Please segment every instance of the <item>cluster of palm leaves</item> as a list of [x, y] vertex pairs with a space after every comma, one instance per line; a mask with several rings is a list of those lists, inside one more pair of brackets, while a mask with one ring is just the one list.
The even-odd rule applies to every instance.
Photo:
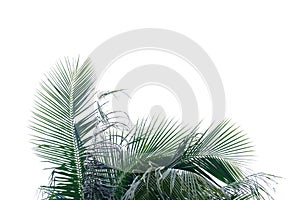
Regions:
[[143, 199], [148, 200], [163, 199], [196, 199], [205, 200], [214, 199], [239, 200], [272, 198], [270, 191], [277, 177], [264, 173], [251, 174], [247, 166], [248, 162], [252, 160], [253, 148], [251, 143], [245, 134], [227, 120], [203, 130], [200, 123], [192, 128], [173, 120], [165, 119], [145, 119], [137, 122], [132, 128], [118, 121], [118, 117], [127, 116], [113, 112], [104, 112], [102, 100], [107, 96], [113, 94], [117, 91], [98, 94], [95, 88], [96, 76], [89, 60], [80, 65], [79, 59], [66, 59], [58, 62], [56, 67], [49, 72], [41, 83], [41, 87], [37, 92], [31, 128], [36, 132], [33, 136], [34, 149], [37, 155], [50, 165], [51, 173], [49, 184], [40, 187], [40, 199], [72, 199], [76, 200], [121, 199]]

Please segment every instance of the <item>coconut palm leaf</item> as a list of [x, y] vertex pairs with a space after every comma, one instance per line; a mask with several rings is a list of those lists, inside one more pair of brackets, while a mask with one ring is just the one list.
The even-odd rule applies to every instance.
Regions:
[[48, 199], [59, 199], [60, 197], [64, 199], [82, 199], [82, 190], [84, 170], [85, 150], [86, 146], [90, 139], [89, 133], [97, 125], [97, 119], [95, 116], [96, 110], [92, 108], [95, 92], [94, 86], [95, 82], [95, 75], [91, 63], [87, 60], [79, 67], [79, 59], [75, 59], [71, 60], [67, 58], [58, 62], [56, 67], [51, 70], [46, 76], [45, 80], [41, 81], [41, 87], [37, 92], [36, 100], [30, 127], [38, 134], [33, 135], [33, 142], [35, 145], [36, 154], [42, 158], [44, 162], [50, 163], [53, 170], [52, 175], [52, 185], [42, 187], [48, 194]]
[[[252, 158], [253, 149], [251, 143], [244, 133], [226, 120], [221, 123], [214, 128], [210, 128], [202, 133], [198, 133], [199, 125], [191, 129], [171, 120], [160, 121], [156, 120], [152, 121], [142, 120], [129, 132], [112, 129], [109, 129], [95, 136], [98, 140], [90, 151], [94, 156], [94, 161], [98, 161], [101, 165], [106, 167], [98, 170], [98, 178], [103, 180], [102, 186], [110, 189], [111, 195], [109, 199], [212, 199], [239, 199], [260, 198], [264, 195], [269, 195], [266, 188], [254, 181], [251, 182], [247, 175], [246, 165]], [[253, 188], [256, 188], [258, 192], [253, 192]], [[267, 177], [261, 176], [262, 180]]]
[[193, 172], [210, 179], [211, 176], [224, 183], [228, 184], [238, 180], [244, 176], [242, 169], [252, 156], [252, 151], [253, 151], [251, 143], [245, 134], [232, 125], [229, 126], [229, 121], [225, 120], [219, 124], [213, 129], [207, 129], [200, 137], [196, 135], [192, 136], [188, 143], [189, 144], [182, 154], [172, 165], [175, 169], [182, 169]]

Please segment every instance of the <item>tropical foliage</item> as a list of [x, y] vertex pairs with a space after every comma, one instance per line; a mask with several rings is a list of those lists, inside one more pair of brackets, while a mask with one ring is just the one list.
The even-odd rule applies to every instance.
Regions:
[[103, 106], [107, 103], [102, 101], [107, 96], [116, 92], [99, 93], [99, 101], [94, 100], [97, 93], [95, 89], [96, 78], [90, 62], [86, 61], [79, 67], [79, 59], [70, 60], [66, 58], [57, 64], [41, 83], [41, 88], [37, 92], [31, 127], [35, 132], [32, 140], [36, 154], [49, 164], [52, 171], [49, 185], [41, 186], [42, 199], [73, 199], [77, 200], [118, 199], [201, 199], [205, 200], [214, 199], [228, 199], [233, 200], [261, 199], [272, 198], [269, 192], [275, 182], [276, 177], [265, 173], [252, 174], [246, 165], [253, 159], [253, 147], [249, 139], [241, 130], [227, 120], [203, 130], [200, 123], [192, 128], [168, 119], [145, 119], [137, 122], [135, 126], [128, 129], [127, 125], [118, 122], [118, 117], [125, 117], [124, 113], [104, 112]]
[[51, 185], [47, 186], [42, 186], [43, 191], [49, 195], [49, 199], [59, 198], [70, 199], [81, 199], [82, 195], [83, 181], [83, 177], [85, 172], [84, 165], [86, 145], [90, 139], [88, 135], [91, 130], [96, 126], [98, 120], [94, 117], [96, 111], [85, 114], [93, 105], [90, 100], [94, 98], [95, 92], [94, 86], [95, 82], [95, 75], [89, 61], [84, 62], [79, 68], [79, 59], [70, 61], [69, 58], [57, 63], [57, 64], [41, 83], [41, 89], [37, 93], [31, 126], [38, 134], [34, 135], [33, 143], [36, 145], [35, 150], [38, 156], [42, 158], [44, 162], [51, 163], [53, 168]]

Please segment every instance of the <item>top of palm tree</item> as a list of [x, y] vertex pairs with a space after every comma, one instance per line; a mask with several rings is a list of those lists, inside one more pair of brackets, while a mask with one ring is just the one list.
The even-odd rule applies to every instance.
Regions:
[[[43, 199], [142, 199], [258, 199], [271, 198], [268, 185], [274, 182], [274, 176], [264, 173], [250, 174], [246, 164], [253, 158], [253, 147], [248, 137], [237, 127], [226, 120], [201, 132], [199, 130], [201, 124], [190, 128], [172, 120], [147, 119], [137, 122], [135, 126], [128, 130], [125, 124], [118, 123], [118, 115], [114, 112], [104, 112], [103, 107], [104, 103], [96, 100], [96, 92], [95, 88], [96, 76], [89, 59], [80, 65], [79, 59], [70, 60], [66, 58], [57, 63], [56, 67], [52, 69], [41, 83], [41, 87], [37, 92], [31, 127], [36, 133], [32, 140], [36, 154], [49, 164], [52, 170], [50, 185], [41, 186]], [[100, 99], [117, 91], [99, 94]]]

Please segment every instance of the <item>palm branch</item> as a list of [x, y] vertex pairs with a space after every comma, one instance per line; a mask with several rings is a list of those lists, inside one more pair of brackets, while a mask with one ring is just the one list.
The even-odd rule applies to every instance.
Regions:
[[93, 108], [94, 104], [93, 98], [95, 98], [95, 75], [92, 67], [90, 61], [86, 61], [79, 67], [79, 58], [71, 60], [66, 58], [57, 63], [56, 67], [51, 70], [40, 84], [40, 88], [37, 92], [30, 128], [37, 132], [33, 137], [32, 143], [35, 145], [34, 149], [37, 155], [43, 159], [43, 161], [50, 164], [49, 168], [52, 169], [51, 184], [47, 186], [42, 186], [41, 188], [45, 194], [47, 199], [82, 199], [83, 176], [85, 172], [84, 165], [86, 147], [91, 138], [89, 134], [96, 125], [98, 121], [95, 115], [97, 110]]
[[[96, 175], [97, 179], [97, 187], [86, 186], [92, 193], [100, 195], [95, 198], [91, 195], [89, 199], [150, 199], [251, 199], [262, 199], [266, 197], [272, 198], [267, 187], [257, 180], [262, 180], [269, 184], [273, 183], [274, 176], [261, 173], [249, 176], [247, 168], [247, 163], [253, 158], [253, 148], [251, 143], [245, 134], [227, 120], [224, 121], [213, 128], [212, 127], [201, 133], [199, 131], [199, 125], [191, 129], [183, 126], [171, 120], [157, 121], [142, 120], [133, 129], [128, 132], [114, 129], [109, 129], [95, 134], [94, 146], [88, 150], [93, 156], [92, 161], [88, 165], [89, 167], [93, 166], [93, 170], [87, 172]], [[102, 168], [96, 168], [97, 164], [101, 163]], [[101, 194], [106, 194], [106, 196], [101, 196]]]

